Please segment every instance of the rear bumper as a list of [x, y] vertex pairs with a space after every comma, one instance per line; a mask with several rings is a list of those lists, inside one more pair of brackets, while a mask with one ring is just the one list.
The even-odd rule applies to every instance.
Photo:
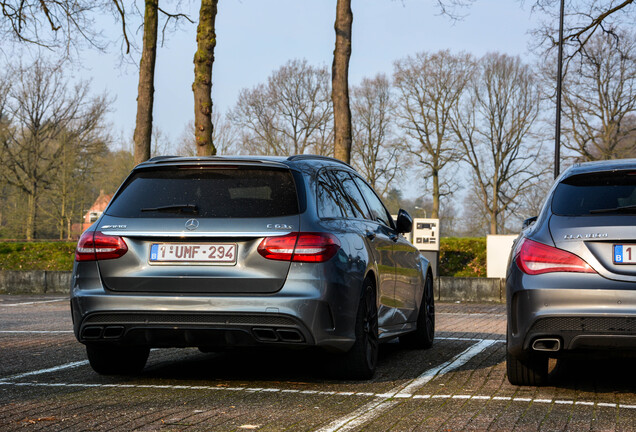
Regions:
[[178, 347], [193, 346], [209, 348], [220, 348], [236, 346], [287, 346], [292, 347], [317, 346], [331, 351], [348, 351], [355, 341], [355, 317], [361, 291], [350, 286], [322, 281], [288, 281], [278, 293], [263, 295], [182, 295], [117, 293], [109, 292], [95, 285], [89, 289], [81, 288], [78, 283], [71, 289], [71, 305], [75, 336], [82, 343], [112, 343], [128, 345], [142, 345], [150, 347]]
[[257, 346], [261, 344], [273, 344], [294, 346], [314, 344], [313, 336], [303, 323], [291, 317], [277, 314], [190, 313], [174, 313], [139, 311], [131, 312], [96, 312], [85, 316], [76, 332], [79, 341], [83, 343], [115, 343], [126, 345], [161, 347], [175, 347], [194, 346], [214, 348], [233, 346]]
[[525, 275], [515, 269], [507, 278], [508, 335], [508, 352], [518, 357], [522, 357], [535, 350], [533, 346], [537, 340], [558, 340], [558, 350], [545, 353], [556, 357], [578, 352], [596, 352], [600, 354], [615, 354], [618, 349], [622, 354], [627, 351], [636, 351], [636, 285], [625, 282], [610, 281], [598, 275], [582, 274], [551, 274], [531, 276]]

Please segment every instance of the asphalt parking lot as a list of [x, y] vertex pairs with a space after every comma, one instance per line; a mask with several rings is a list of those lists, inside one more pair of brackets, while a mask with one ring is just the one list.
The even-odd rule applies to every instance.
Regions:
[[86, 360], [84, 349], [72, 335], [68, 300], [61, 296], [0, 296], [0, 430], [69, 430], [218, 431], [243, 430], [296, 431], [375, 430], [379, 431], [540, 430], [636, 430], [636, 372], [632, 361], [585, 361], [568, 363], [566, 368], [556, 367], [548, 387], [517, 387], [509, 384], [505, 374], [505, 305], [438, 303], [436, 341], [432, 349], [422, 351], [402, 349], [396, 342], [382, 346], [378, 372], [373, 380], [360, 382], [338, 380], [329, 366], [329, 357], [310, 351], [291, 352], [247, 351], [204, 354], [195, 349], [152, 350], [144, 373], [134, 377], [103, 377], [93, 372]]

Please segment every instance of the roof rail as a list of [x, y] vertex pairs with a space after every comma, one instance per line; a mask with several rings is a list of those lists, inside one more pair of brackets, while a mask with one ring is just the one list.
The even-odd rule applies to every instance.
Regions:
[[321, 160], [334, 162], [343, 164], [351, 168], [351, 165], [345, 162], [335, 158], [325, 156], [308, 154], [301, 154], [299, 155], [292, 155], [287, 158], [288, 161], [309, 160]]

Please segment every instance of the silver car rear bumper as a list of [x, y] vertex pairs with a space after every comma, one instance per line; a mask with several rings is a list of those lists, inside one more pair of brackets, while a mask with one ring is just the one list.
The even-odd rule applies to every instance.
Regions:
[[[579, 351], [596, 351], [608, 353], [612, 350], [636, 350], [636, 285], [629, 283], [608, 280], [598, 275], [569, 273], [565, 279], [562, 274], [537, 275], [528, 277], [515, 269], [507, 280], [508, 326], [508, 351], [519, 358], [532, 351], [552, 351], [551, 355], [558, 356], [562, 354]], [[554, 339], [560, 342], [555, 344]]]
[[330, 350], [343, 352], [349, 350], [355, 340], [355, 317], [360, 295], [359, 290], [333, 282], [323, 281], [289, 279], [280, 291], [274, 294], [258, 295], [180, 294], [118, 293], [105, 290], [96, 276], [90, 284], [87, 280], [75, 281], [71, 291], [71, 307], [76, 338], [83, 343], [110, 343], [167, 347], [197, 346], [201, 347], [218, 348], [233, 346], [317, 346]]

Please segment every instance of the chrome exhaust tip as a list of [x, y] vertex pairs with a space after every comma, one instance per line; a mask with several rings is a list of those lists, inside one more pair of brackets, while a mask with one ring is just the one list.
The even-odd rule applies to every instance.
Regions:
[[532, 349], [536, 351], [543, 351], [554, 352], [559, 351], [561, 347], [561, 343], [560, 339], [556, 338], [540, 338], [535, 340], [532, 344]]

